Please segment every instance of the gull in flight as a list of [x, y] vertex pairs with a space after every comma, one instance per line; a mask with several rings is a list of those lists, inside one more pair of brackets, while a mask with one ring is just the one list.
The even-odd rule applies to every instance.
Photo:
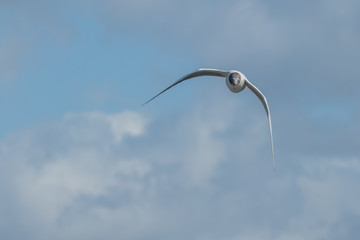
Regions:
[[235, 70], [226, 71], [214, 69], [200, 69], [184, 76], [162, 91], [146, 102], [141, 106], [143, 106], [151, 101], [169, 89], [182, 82], [189, 79], [202, 76], [212, 76], [221, 77], [225, 78], [226, 84], [230, 91], [237, 93], [243, 90], [247, 87], [255, 94], [262, 103], [265, 109], [269, 123], [270, 135], [272, 153], [273, 167], [275, 172], [275, 167], [274, 152], [273, 143], [272, 128], [270, 112], [269, 107], [267, 101], [265, 97], [258, 88], [253, 85], [246, 77], [243, 73]]

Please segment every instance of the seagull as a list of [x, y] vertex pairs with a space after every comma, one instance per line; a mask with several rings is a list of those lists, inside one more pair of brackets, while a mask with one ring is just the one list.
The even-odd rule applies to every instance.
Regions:
[[162, 91], [143, 104], [142, 107], [166, 91], [178, 84], [186, 80], [197, 77], [204, 76], [212, 76], [221, 77], [225, 78], [226, 84], [231, 92], [237, 93], [243, 90], [247, 87], [256, 95], [261, 102], [266, 112], [269, 124], [270, 135], [272, 154], [273, 168], [275, 172], [275, 167], [274, 150], [273, 143], [272, 128], [270, 112], [269, 107], [267, 101], [265, 97], [258, 88], [253, 85], [246, 77], [244, 74], [239, 71], [234, 70], [226, 71], [215, 69], [200, 69], [184, 76]]

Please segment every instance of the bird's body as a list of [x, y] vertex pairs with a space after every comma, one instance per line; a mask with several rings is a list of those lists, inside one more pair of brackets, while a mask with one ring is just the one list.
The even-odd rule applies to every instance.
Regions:
[[238, 71], [234, 70], [226, 71], [214, 69], [200, 69], [187, 75], [186, 75], [181, 78], [177, 81], [143, 104], [144, 105], [151, 101], [158, 96], [169, 89], [183, 81], [193, 78], [203, 76], [212, 76], [221, 77], [225, 78], [226, 84], [230, 91], [237, 93], [243, 90], [247, 87], [255, 94], [262, 103], [265, 109], [268, 118], [269, 124], [271, 142], [273, 162], [274, 171], [275, 169], [274, 151], [273, 144], [272, 128], [270, 112], [267, 101], [265, 97], [258, 88], [257, 88], [248, 80], [244, 74]]

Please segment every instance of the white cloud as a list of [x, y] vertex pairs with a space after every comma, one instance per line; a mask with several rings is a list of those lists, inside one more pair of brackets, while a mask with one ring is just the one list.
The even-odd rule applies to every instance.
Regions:
[[[286, 232], [281, 235], [285, 239], [292, 239], [293, 236], [296, 239], [304, 238], [309, 239], [330, 239], [337, 233], [333, 231], [333, 226], [339, 226], [340, 229], [352, 224], [352, 220], [348, 219], [348, 221], [344, 220], [349, 215], [360, 216], [360, 209], [356, 199], [360, 198], [360, 191], [357, 190], [354, 183], [358, 181], [359, 168], [346, 167], [344, 166], [359, 165], [360, 159], [348, 158], [338, 158], [317, 157], [313, 158], [303, 159], [302, 165], [306, 171], [301, 175], [297, 176], [297, 185], [301, 194], [302, 201], [301, 208], [299, 215], [291, 219], [289, 227]], [[351, 236], [355, 236], [354, 233], [347, 233]], [[339, 162], [343, 163], [339, 166]]]
[[[81, 114], [67, 114], [64, 120], [65, 124], [69, 124], [71, 128], [70, 132], [74, 132], [75, 137], [81, 136], [79, 137], [86, 139], [86, 137], [95, 138], [97, 134], [103, 134], [99, 131], [104, 131], [104, 127], [107, 133], [111, 134], [114, 143], [120, 143], [124, 137], [128, 136], [139, 136], [143, 134], [146, 126], [147, 120], [136, 113], [130, 111], [126, 111], [119, 114], [107, 114], [107, 115], [98, 112]], [[102, 128], [96, 129], [89, 129], [87, 124], [94, 125], [98, 125]]]
[[181, 3], [173, 2], [165, 0], [153, 1], [138, 1], [145, 4], [135, 4], [130, 1], [104, 1], [99, 9], [103, 11], [101, 15], [101, 22], [112, 29], [125, 29], [129, 36], [137, 36], [144, 37], [140, 33], [147, 33], [151, 27], [152, 36], [170, 48], [175, 46], [183, 48], [185, 45], [193, 53], [206, 59], [220, 59], [227, 62], [230, 62], [237, 57], [249, 58], [252, 54], [267, 53], [269, 52], [278, 54], [287, 50], [290, 44], [286, 31], [287, 25], [268, 13], [266, 8], [261, 1], [249, 1], [249, 0], [218, 3], [202, 1], [185, 1]]
[[[68, 114], [60, 121], [35, 127], [15, 133], [2, 141], [0, 150], [1, 162], [0, 192], [3, 197], [1, 226], [3, 236], [12, 235], [15, 228], [28, 233], [28, 239], [62, 238], [95, 239], [107, 236], [106, 239], [124, 238], [151, 239], [182, 239], [186, 238], [201, 239], [313, 239], [326, 238], [333, 233], [341, 236], [341, 232], [332, 232], [333, 224], [352, 224], [346, 214], [360, 217], [360, 211], [356, 199], [360, 198], [357, 186], [360, 160], [356, 158], [299, 157], [296, 165], [287, 164], [288, 168], [281, 167], [274, 177], [272, 171], [266, 119], [263, 113], [256, 115], [234, 112], [233, 107], [247, 110], [247, 105], [231, 103], [232, 94], [223, 98], [230, 103], [226, 108], [209, 94], [202, 103], [198, 103], [169, 125], [161, 124], [168, 120], [159, 118], [151, 124], [142, 114], [128, 111], [114, 114], [94, 113]], [[282, 160], [278, 164], [286, 164]]]
[[[193, 201], [191, 192], [195, 190], [200, 193], [212, 192], [212, 180], [217, 176], [219, 167], [227, 158], [227, 148], [221, 137], [232, 123], [231, 108], [225, 109], [214, 101], [213, 107], [220, 111], [210, 112], [206, 106], [209, 102], [197, 105], [170, 126], [162, 125], [163, 130], [149, 128], [147, 118], [138, 113], [129, 111], [113, 114], [96, 113], [67, 114], [62, 120], [33, 127], [10, 135], [2, 141], [0, 154], [2, 161], [0, 190], [8, 207], [6, 211], [15, 221], [0, 221], [2, 229], [9, 229], [2, 234], [12, 234], [13, 223], [18, 222], [21, 229], [33, 232], [29, 238], [48, 238], [60, 239], [64, 237], [86, 239], [90, 236], [100, 236], [107, 233], [113, 236], [118, 235], [126, 238], [168, 235], [190, 226], [188, 222], [190, 215], [183, 210], [188, 209], [199, 215], [194, 219], [203, 219], [202, 214], [207, 212], [199, 201], [204, 197], [199, 194], [200, 199]], [[167, 141], [156, 144], [164, 136], [175, 136], [174, 141]], [[158, 135], [146, 136], [147, 131], [156, 131]], [[85, 232], [83, 224], [88, 224], [89, 228]], [[214, 114], [223, 111], [223, 116]], [[5, 183], [11, 183], [6, 188]], [[173, 133], [168, 131], [176, 129]]]
[[118, 146], [126, 136], [141, 136], [148, 120], [135, 112], [124, 112], [117, 114], [89, 113], [83, 114], [69, 114], [60, 122], [42, 126], [12, 136], [6, 141], [1, 144], [1, 155], [6, 169], [1, 169], [6, 183], [10, 182], [12, 187], [11, 191], [17, 197], [16, 202], [12, 207], [17, 208], [22, 212], [22, 221], [41, 232], [40, 226], [47, 226], [51, 229], [56, 227], [57, 222], [65, 210], [75, 204], [82, 195], [91, 198], [96, 198], [109, 195], [113, 187], [122, 192], [127, 192], [131, 195], [144, 191], [143, 180], [151, 170], [150, 163], [135, 158], [126, 158], [120, 155], [118, 156], [108, 149], [113, 145]]

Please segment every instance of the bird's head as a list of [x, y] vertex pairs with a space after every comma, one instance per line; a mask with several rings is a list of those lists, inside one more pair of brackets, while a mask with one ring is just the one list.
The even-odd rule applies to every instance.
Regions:
[[237, 71], [230, 71], [227, 76], [226, 79], [226, 85], [228, 86], [229, 90], [236, 93], [242, 91], [245, 87], [245, 76], [241, 73]]

